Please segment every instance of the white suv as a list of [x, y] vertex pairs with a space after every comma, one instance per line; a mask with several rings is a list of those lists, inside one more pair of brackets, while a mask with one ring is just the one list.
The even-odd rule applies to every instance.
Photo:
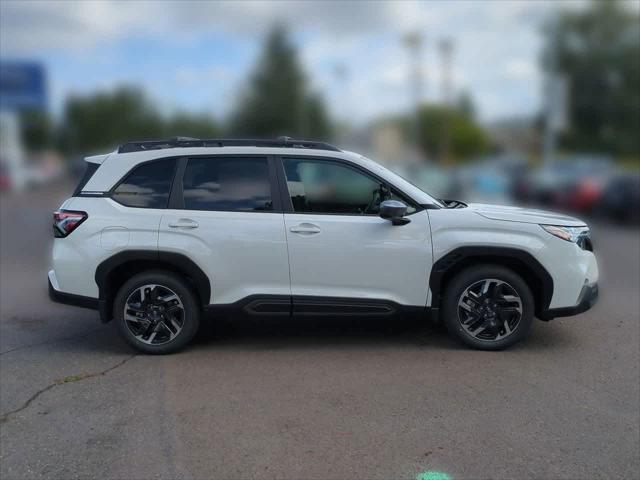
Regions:
[[203, 140], [179, 138], [167, 141], [126, 143], [113, 153], [87, 158], [87, 172], [74, 193], [54, 214], [53, 265], [48, 274], [50, 296], [55, 301], [98, 309], [103, 323], [114, 319], [127, 342], [147, 353], [168, 353], [183, 347], [192, 339], [205, 313], [233, 312], [255, 315], [332, 315], [374, 317], [410, 312], [440, 314], [450, 333], [471, 347], [497, 351], [525, 338], [535, 316], [543, 320], [580, 313], [591, 307], [597, 298], [598, 269], [587, 226], [580, 220], [549, 212], [438, 200], [368, 158], [322, 143], [292, 140]]

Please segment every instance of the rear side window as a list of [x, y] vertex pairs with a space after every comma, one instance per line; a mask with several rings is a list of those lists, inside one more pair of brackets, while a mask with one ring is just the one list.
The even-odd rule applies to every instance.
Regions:
[[273, 211], [272, 195], [267, 158], [216, 157], [215, 158], [193, 158], [188, 160], [183, 179], [183, 188], [184, 208], [190, 210], [233, 211]]
[[86, 168], [84, 173], [73, 193], [73, 196], [78, 196], [96, 171], [99, 168], [100, 164], [90, 162], [86, 162]]
[[113, 193], [113, 199], [126, 206], [146, 208], [166, 208], [169, 198], [176, 165], [176, 159], [164, 159], [143, 164], [135, 168], [117, 187]]

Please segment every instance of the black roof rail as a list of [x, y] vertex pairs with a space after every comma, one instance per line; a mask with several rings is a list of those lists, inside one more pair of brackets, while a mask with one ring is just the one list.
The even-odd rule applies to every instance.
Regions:
[[239, 146], [271, 147], [276, 148], [292, 148], [340, 151], [340, 149], [328, 143], [304, 140], [299, 140], [288, 137], [280, 137], [274, 140], [264, 139], [200, 139], [188, 137], [177, 137], [167, 140], [142, 141], [138, 142], [128, 142], [119, 146], [117, 152], [121, 153], [185, 147], [216, 147]]

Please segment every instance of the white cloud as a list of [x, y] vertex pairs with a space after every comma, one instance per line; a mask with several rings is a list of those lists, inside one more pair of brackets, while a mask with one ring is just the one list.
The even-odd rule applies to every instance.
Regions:
[[217, 82], [230, 81], [235, 77], [234, 72], [229, 68], [221, 66], [215, 66], [211, 67], [200, 68], [188, 67], [179, 67], [176, 69], [175, 76], [176, 83], [180, 86], [187, 87], [200, 86]]
[[464, 0], [452, 2], [440, 0], [427, 2], [409, 1], [304, 1], [280, 0], [210, 1], [96, 0], [73, 1], [61, 0], [38, 1], [34, 0], [3, 0], [0, 4], [2, 49], [9, 53], [55, 48], [67, 48], [78, 49], [93, 48], [98, 44], [123, 38], [153, 33], [171, 34], [177, 41], [205, 32], [217, 31], [246, 36], [260, 37], [271, 24], [282, 21], [293, 29], [321, 34], [334, 41], [362, 35], [394, 32], [401, 33], [417, 29], [424, 30], [427, 38], [475, 23], [484, 23], [490, 28], [513, 28], [515, 24], [545, 12], [553, 5], [552, 0], [512, 0], [492, 1]]
[[516, 80], [522, 80], [531, 79], [538, 71], [536, 64], [530, 59], [510, 59], [505, 66], [505, 77]]
[[[282, 0], [272, 1], [194, 1], [104, 0], [65, 1], [3, 0], [0, 5], [2, 53], [22, 53], [56, 48], [75, 49], [90, 49], [103, 42], [152, 33], [169, 33], [179, 39], [204, 32], [219, 31], [257, 37], [261, 37], [269, 26], [277, 22], [286, 23], [292, 28], [330, 34], [333, 39], [401, 26], [407, 22], [406, 14], [393, 2], [373, 3], [357, 1], [331, 2], [306, 1], [300, 2]], [[410, 2], [405, 8], [415, 8]]]
[[[109, 55], [109, 46], [131, 38], [159, 38], [184, 47], [213, 32], [222, 33], [227, 40], [249, 42], [255, 46], [273, 22], [285, 22], [292, 29], [301, 49], [301, 57], [314, 87], [323, 92], [334, 110], [362, 121], [380, 113], [403, 110], [408, 104], [408, 54], [401, 41], [402, 35], [413, 30], [422, 31], [425, 39], [424, 64], [426, 98], [437, 99], [440, 91], [439, 59], [435, 45], [444, 35], [455, 40], [453, 78], [456, 89], [468, 89], [475, 98], [482, 118], [490, 118], [510, 112], [531, 112], [537, 108], [537, 59], [541, 43], [539, 24], [557, 5], [551, 0], [471, 0], [418, 2], [414, 1], [251, 1], [186, 1], [116, 0], [66, 1], [49, 0], [45, 2], [0, 0], [0, 55], [45, 57], [53, 51], [83, 59], [89, 65], [92, 58], [101, 59]], [[171, 68], [171, 78], [162, 85], [166, 88], [192, 88], [195, 96], [210, 83], [228, 85], [223, 98], [228, 101], [249, 65], [222, 68], [214, 63], [195, 66], [177, 60]], [[564, 1], [562, 7], [582, 8], [586, 0]], [[138, 72], [117, 72], [117, 80], [129, 77], [140, 81]], [[148, 79], [150, 91], [157, 91], [159, 79]], [[348, 74], [341, 79], [335, 73], [341, 64]], [[56, 96], [65, 90], [53, 79]]]

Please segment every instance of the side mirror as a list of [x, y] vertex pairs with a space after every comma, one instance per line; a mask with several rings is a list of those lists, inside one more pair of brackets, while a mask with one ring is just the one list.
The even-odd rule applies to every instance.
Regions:
[[383, 218], [391, 221], [394, 226], [404, 225], [410, 223], [410, 219], [404, 217], [407, 210], [407, 205], [400, 201], [396, 200], [384, 200], [380, 205], [379, 215]]

